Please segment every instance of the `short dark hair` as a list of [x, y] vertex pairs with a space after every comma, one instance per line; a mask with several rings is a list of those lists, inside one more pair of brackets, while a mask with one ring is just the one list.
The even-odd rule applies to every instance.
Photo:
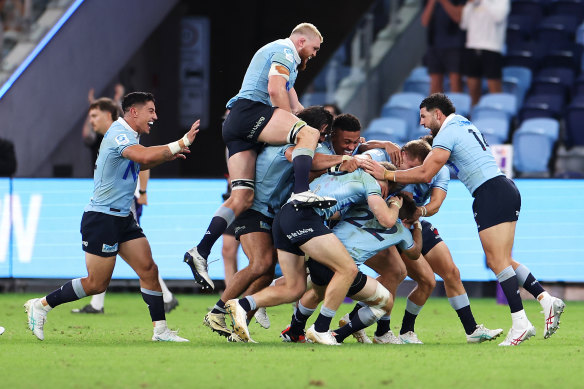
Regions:
[[424, 140], [418, 139], [409, 141], [402, 147], [402, 151], [406, 152], [411, 158], [416, 158], [423, 162], [432, 149], [429, 143]]
[[398, 217], [401, 219], [411, 219], [414, 217], [417, 207], [413, 199], [407, 194], [403, 192], [399, 192], [394, 195], [402, 198], [402, 206], [399, 211]]
[[141, 105], [146, 103], [149, 101], [156, 102], [152, 93], [144, 92], [132, 92], [123, 97], [122, 102], [122, 109], [124, 113], [127, 113], [131, 107], [138, 104]]
[[332, 124], [333, 133], [338, 130], [352, 132], [356, 132], [361, 131], [362, 128], [359, 119], [355, 116], [351, 114], [346, 113], [336, 116]]
[[452, 102], [445, 94], [441, 93], [434, 93], [424, 99], [421, 103], [419, 108], [425, 108], [429, 111], [431, 110], [438, 109], [446, 116], [455, 113], [455, 108]]
[[329, 133], [331, 129], [333, 118], [332, 114], [328, 111], [322, 106], [311, 106], [304, 109], [297, 114], [297, 117], [303, 120], [310, 126], [320, 131], [320, 130], [325, 124], [327, 127], [327, 133]]
[[98, 109], [102, 111], [109, 112], [113, 121], [117, 120], [119, 116], [119, 107], [111, 98], [103, 97], [96, 100], [90, 104], [88, 112], [94, 109]]

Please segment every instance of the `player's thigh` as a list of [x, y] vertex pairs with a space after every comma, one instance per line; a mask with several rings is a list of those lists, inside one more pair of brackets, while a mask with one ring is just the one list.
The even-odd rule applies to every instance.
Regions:
[[424, 257], [421, 255], [417, 260], [410, 260], [406, 258], [403, 259], [406, 267], [408, 276], [414, 280], [419, 283], [430, 284], [434, 279], [434, 274], [430, 266]]
[[511, 254], [515, 235], [516, 221], [511, 222], [506, 222], [498, 224], [480, 231], [479, 230], [479, 235], [483, 249], [487, 258], [487, 262], [490, 268], [494, 271], [499, 271], [512, 264], [512, 259]]
[[349, 271], [357, 268], [354, 262], [344, 246], [334, 234], [330, 233], [331, 234], [321, 235], [313, 238], [299, 246], [302, 251], [318, 262], [328, 267], [336, 273], [340, 271]]
[[443, 278], [447, 275], [453, 272], [456, 267], [450, 252], [446, 244], [442, 240], [432, 248], [429, 252], [424, 255], [424, 257], [431, 267], [433, 272], [437, 274]]
[[274, 261], [274, 248], [271, 234], [264, 232], [252, 232], [240, 236], [240, 241], [244, 252], [249, 260], [249, 266], [270, 266]]
[[85, 254], [85, 258], [88, 275], [87, 278], [94, 284], [107, 285], [110, 281], [112, 276], [116, 261], [116, 256], [108, 257], [104, 257], [93, 254], [86, 252]]
[[278, 250], [278, 261], [285, 281], [284, 285], [289, 289], [306, 289], [306, 272], [304, 264], [304, 258], [298, 255], [281, 250]]
[[384, 277], [392, 276], [398, 278], [406, 275], [406, 268], [404, 262], [399, 255], [395, 247], [390, 247], [390, 248], [382, 251], [367, 260], [365, 264], [379, 274]]
[[[255, 169], [257, 154], [255, 151], [250, 149], [238, 152], [230, 156], [227, 163], [228, 167], [229, 175], [231, 180], [248, 179], [254, 180], [255, 176]], [[237, 193], [232, 190], [231, 196]]]
[[287, 143], [287, 137], [294, 124], [297, 123], [300, 119], [291, 113], [283, 109], [278, 108], [274, 112], [272, 116], [258, 137], [258, 141], [259, 141], [274, 145], [285, 144]]
[[157, 275], [157, 268], [152, 256], [151, 248], [148, 241], [145, 237], [139, 238], [120, 243], [120, 249], [119, 254], [137, 274], [141, 278]]

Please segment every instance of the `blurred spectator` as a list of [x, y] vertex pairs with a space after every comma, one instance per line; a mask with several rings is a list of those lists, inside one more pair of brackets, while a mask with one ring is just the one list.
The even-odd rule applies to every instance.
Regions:
[[510, 0], [469, 0], [463, 8], [460, 25], [462, 29], [467, 31], [465, 50], [463, 57], [463, 73], [467, 78], [467, 83], [473, 106], [480, 100], [482, 89], [482, 78], [486, 78], [489, 93], [495, 93], [502, 92], [502, 77], [503, 57], [502, 52], [504, 46], [508, 15], [510, 11]]
[[459, 24], [461, 19], [462, 9], [466, 0], [427, 0], [421, 18], [422, 25], [427, 28], [427, 49], [424, 59], [424, 63], [430, 75], [430, 94], [444, 92], [444, 75], [448, 75], [450, 83], [450, 92], [462, 92], [462, 57], [465, 45], [465, 32], [460, 29]]
[[13, 176], [16, 170], [17, 166], [16, 156], [15, 154], [14, 145], [12, 141], [6, 139], [0, 138], [0, 177], [9, 177]]
[[[85, 145], [91, 149], [92, 155], [92, 169], [95, 164], [101, 141], [105, 132], [103, 134], [98, 132], [90, 122], [90, 117], [88, 115], [82, 129], [82, 136]], [[114, 95], [113, 100], [118, 108], [118, 116], [122, 115], [121, 104], [121, 99], [123, 98], [125, 89], [124, 86], [118, 83], [114, 88]], [[91, 88], [88, 93], [88, 101], [90, 105], [96, 101], [93, 88]], [[103, 110], [105, 109], [99, 108]]]

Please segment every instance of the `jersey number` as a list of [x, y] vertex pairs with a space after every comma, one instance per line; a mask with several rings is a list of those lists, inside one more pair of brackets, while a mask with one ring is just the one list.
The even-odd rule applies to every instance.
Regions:
[[482, 138], [482, 142], [481, 140], [475, 131], [471, 129], [468, 129], [468, 132], [473, 134], [473, 135], [479, 144], [482, 148], [484, 150], [489, 146], [483, 134], [481, 134]]
[[344, 221], [356, 226], [365, 231], [371, 234], [380, 241], [382, 241], [385, 239], [379, 234], [393, 234], [397, 232], [397, 227], [394, 225], [391, 229], [379, 228], [375, 228], [363, 227], [363, 224], [358, 221], [365, 221], [372, 220], [374, 217], [373, 213], [367, 208], [359, 208], [354, 210], [357, 212], [363, 212], [366, 214], [362, 216], [355, 216], [344, 219]]

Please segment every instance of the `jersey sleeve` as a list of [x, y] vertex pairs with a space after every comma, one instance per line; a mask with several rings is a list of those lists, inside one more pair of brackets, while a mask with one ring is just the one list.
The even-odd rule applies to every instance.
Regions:
[[431, 188], [438, 188], [446, 192], [447, 192], [450, 179], [450, 172], [447, 166], [443, 166], [439, 171], [432, 181]]
[[294, 59], [294, 55], [291, 49], [286, 47], [281, 49], [281, 50], [274, 53], [271, 58], [271, 62], [273, 63], [275, 62], [284, 66], [288, 69], [291, 74], [296, 66]]
[[111, 141], [114, 149], [121, 156], [123, 152], [127, 147], [138, 144], [138, 140], [131, 136], [130, 137], [127, 133], [121, 132], [115, 135]]
[[411, 249], [414, 245], [415, 243], [411, 234], [408, 230], [404, 228], [404, 230], [403, 235], [402, 233], [403, 238], [397, 245], [402, 251]]
[[446, 125], [446, 127], [439, 131], [439, 132], [434, 139], [432, 148], [440, 148], [448, 151], [452, 153], [456, 141], [455, 136], [455, 127]]
[[391, 162], [391, 161], [386, 151], [382, 149], [373, 149], [366, 151], [362, 154], [367, 155], [369, 155], [372, 159], [373, 160], [379, 162]]
[[382, 196], [381, 189], [380, 185], [379, 184], [375, 178], [369, 174], [363, 171], [362, 174], [362, 179], [366, 192], [367, 196], [373, 195], [377, 195]]

